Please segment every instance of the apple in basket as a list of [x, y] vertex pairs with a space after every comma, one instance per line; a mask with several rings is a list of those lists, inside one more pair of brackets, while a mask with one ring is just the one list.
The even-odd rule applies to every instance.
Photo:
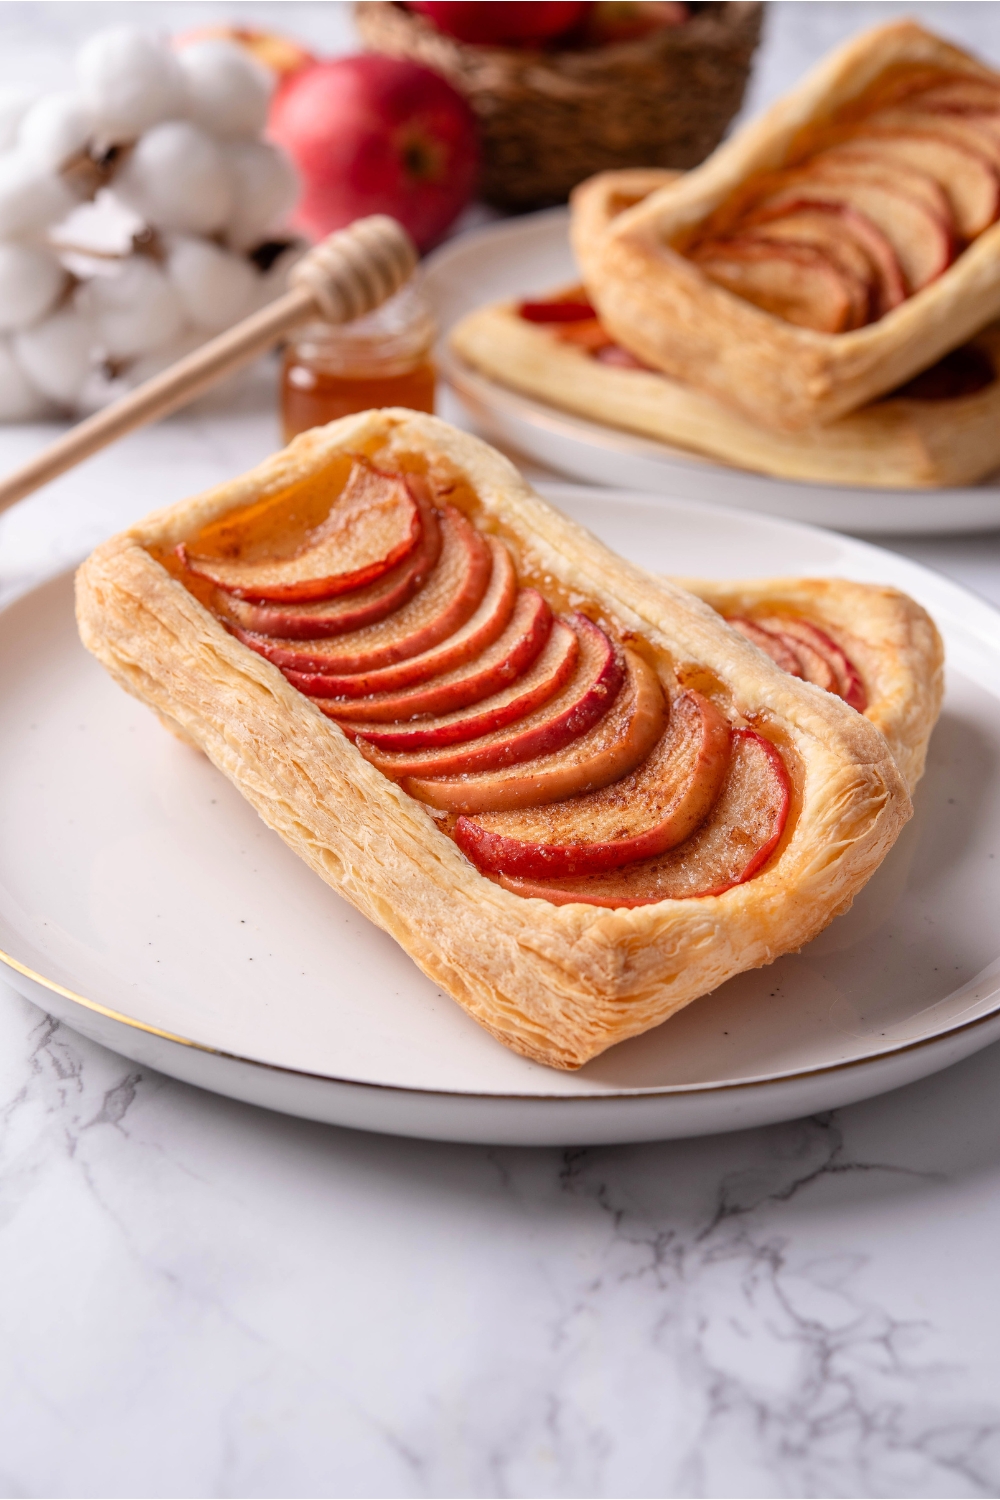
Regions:
[[271, 107], [268, 130], [271, 138], [291, 156], [305, 184], [294, 225], [317, 240], [365, 215], [386, 212], [404, 225], [422, 251], [438, 241], [471, 198], [476, 182], [479, 155], [476, 122], [469, 105], [442, 76], [418, 64], [372, 53], [324, 61], [293, 75], [278, 90]]
[[563, 0], [540, 0], [536, 3], [526, 3], [522, 0], [484, 4], [476, 0], [412, 0], [407, 8], [423, 15], [444, 33], [463, 42], [480, 45], [537, 44], [564, 34], [577, 25], [590, 6], [583, 3], [567, 3]]

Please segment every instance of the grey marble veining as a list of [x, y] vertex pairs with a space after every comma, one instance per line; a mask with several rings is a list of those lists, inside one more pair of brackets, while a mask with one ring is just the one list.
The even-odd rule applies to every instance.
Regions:
[[[928, 1081], [831, 1115], [718, 1139], [572, 1152], [484, 1150], [352, 1134], [269, 1114], [177, 1084], [85, 1041], [0, 985], [0, 1493], [13, 1496], [993, 1496], [1000, 1493], [1000, 1306], [995, 1291], [1000, 1222], [1000, 1049], [994, 1048]], [[205, 472], [241, 467], [275, 444], [267, 371], [224, 403], [204, 406], [100, 457], [0, 521], [0, 597], [20, 590]], [[1000, 60], [1000, 5], [775, 5], [752, 97], [762, 103], [831, 43], [872, 17], [912, 11]], [[133, 8], [115, 4], [0, 4], [0, 74], [56, 79], [82, 35]], [[148, 24], [176, 27], [227, 14], [279, 25], [326, 49], [350, 45], [343, 6], [202, 1], [143, 5]], [[1000, 538], [895, 544], [1000, 601]], [[45, 435], [0, 429], [0, 459], [10, 466]]]

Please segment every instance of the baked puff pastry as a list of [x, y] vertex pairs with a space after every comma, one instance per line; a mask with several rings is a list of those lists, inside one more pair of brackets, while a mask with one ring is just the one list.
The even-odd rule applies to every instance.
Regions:
[[[248, 474], [152, 516], [96, 550], [77, 575], [81, 638], [120, 684], [203, 750], [316, 873], [398, 941], [420, 967], [501, 1042], [532, 1059], [560, 1068], [577, 1068], [615, 1042], [645, 1031], [734, 975], [801, 946], [846, 908], [888, 851], [911, 811], [906, 783], [881, 732], [836, 695], [792, 677], [693, 595], [624, 561], [536, 497], [509, 463], [489, 447], [429, 416], [391, 409], [365, 413], [310, 432]], [[236, 637], [245, 627], [217, 613], [210, 578], [223, 578], [238, 609], [278, 608], [302, 598], [300, 556], [280, 552], [281, 529], [320, 516], [313, 547], [333, 580], [371, 578], [358, 506], [372, 474], [414, 496], [425, 526], [414, 525], [411, 550], [432, 536], [440, 564], [464, 536], [468, 556], [490, 552], [494, 590], [518, 581], [513, 609], [528, 632], [544, 606], [553, 613], [547, 649], [557, 657], [575, 631], [580, 662], [604, 662], [624, 685], [603, 723], [627, 709], [634, 724], [643, 693], [679, 745], [696, 719], [718, 744], [727, 736], [786, 790], [780, 833], [750, 877], [715, 894], [625, 906], [573, 899], [568, 904], [517, 894], [462, 853], [448, 815], [375, 767], [373, 747], [326, 715], [330, 701], [294, 687], [279, 665]], [[412, 567], [416, 551], [403, 552], [404, 504], [384, 506], [379, 524], [397, 570]], [[290, 607], [331, 615], [361, 592]], [[248, 565], [268, 587], [247, 587], [241, 539], [252, 535], [257, 550]], [[330, 537], [342, 537], [351, 565], [331, 570]], [[396, 588], [400, 574], [389, 571], [364, 589]], [[552, 761], [541, 758], [532, 774], [541, 786]], [[457, 678], [446, 673], [430, 683], [450, 692]], [[746, 836], [738, 826], [721, 827], [730, 841]], [[672, 851], [682, 878], [686, 845]], [[360, 700], [378, 710], [383, 694]], [[418, 720], [396, 725], [405, 735]]]
[[[864, 584], [836, 578], [785, 578], [718, 582], [683, 577], [672, 580], [703, 600], [766, 651], [773, 649], [771, 641], [751, 629], [757, 624], [768, 638], [794, 622], [808, 622], [830, 637], [858, 671], [864, 698], [856, 705], [884, 735], [912, 794], [924, 770], [929, 739], [940, 711], [943, 694], [944, 647], [934, 622], [923, 608], [903, 592], [888, 586]], [[804, 643], [792, 637], [791, 671], [809, 672], [809, 658], [804, 664], [793, 659]]]
[[[585, 259], [586, 282], [602, 321], [616, 340], [648, 365], [699, 389], [776, 432], [793, 432], [828, 423], [894, 389], [1000, 316], [1000, 235], [995, 204], [964, 197], [970, 172], [988, 197], [996, 184], [998, 75], [912, 22], [902, 21], [867, 31], [826, 57], [789, 94], [723, 144], [704, 164], [621, 214]], [[817, 288], [823, 279], [838, 316], [816, 322]], [[775, 250], [775, 215], [784, 215], [785, 248]], [[969, 165], [969, 172], [940, 165], [945, 152]], [[828, 231], [835, 224], [840, 253]]]

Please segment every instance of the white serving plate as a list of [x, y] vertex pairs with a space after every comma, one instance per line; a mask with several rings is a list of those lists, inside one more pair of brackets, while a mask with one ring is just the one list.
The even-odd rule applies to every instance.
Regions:
[[[657, 441], [585, 420], [510, 390], [472, 370], [442, 347], [439, 358], [442, 373], [478, 430], [491, 440], [571, 478], [695, 502], [720, 504], [861, 534], [935, 534], [979, 531], [1000, 526], [1000, 482], [995, 478], [979, 485], [954, 489], [863, 489], [776, 479], [742, 470]], [[579, 279], [568, 241], [568, 210], [559, 208], [496, 224], [443, 245], [427, 263], [426, 286], [443, 333], [470, 311], [489, 302], [535, 295]]]
[[151, 713], [116, 687], [76, 640], [68, 576], [37, 589], [0, 612], [0, 940], [9, 984], [77, 1029], [141, 1063], [222, 1093], [306, 1117], [363, 1128], [456, 1140], [559, 1145], [649, 1139], [729, 1130], [831, 1108], [909, 1082], [963, 1058], [1000, 1035], [1000, 618], [987, 604], [916, 564], [851, 539], [757, 516], [612, 492], [552, 487], [554, 501], [624, 554], [660, 571], [728, 577], [789, 573], [833, 574], [899, 584], [934, 612], [950, 653], [948, 696], [913, 821], [852, 910], [800, 953], [732, 981], [652, 1033], [619, 1046], [572, 1075], [548, 1070], [506, 1052], [424, 977], [390, 938], [360, 917], [293, 856], [209, 762], [164, 732]]

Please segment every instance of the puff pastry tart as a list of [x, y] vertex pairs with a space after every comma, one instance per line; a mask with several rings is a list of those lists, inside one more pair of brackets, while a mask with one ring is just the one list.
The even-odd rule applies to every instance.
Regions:
[[[791, 673], [692, 594], [621, 560], [537, 498], [503, 457], [433, 418], [391, 409], [354, 416], [305, 434], [250, 474], [155, 515], [95, 551], [77, 577], [81, 637], [117, 680], [228, 774], [264, 819], [320, 876], [397, 939], [418, 965], [500, 1041], [541, 1063], [574, 1069], [615, 1042], [644, 1031], [734, 974], [799, 947], [847, 907], [889, 849], [911, 810], [906, 782], [881, 731], [840, 696]], [[872, 661], [860, 649], [849, 666], [866, 694]]]
[[1000, 315], [1000, 76], [910, 21], [871, 29], [831, 54], [790, 93], [721, 146], [706, 163], [620, 214], [584, 261], [585, 278], [603, 324], [615, 339], [648, 365], [698, 387], [779, 433], [827, 423], [900, 386]]
[[720, 459], [727, 464], [783, 478], [870, 488], [933, 488], [974, 483], [1000, 468], [1000, 322], [992, 325], [893, 394], [825, 425], [785, 434], [769, 430], [704, 391], [645, 366], [610, 336], [582, 287], [561, 289], [542, 301], [491, 305], [467, 314], [449, 334], [449, 347], [464, 365], [508, 387], [604, 426], [614, 426]]

